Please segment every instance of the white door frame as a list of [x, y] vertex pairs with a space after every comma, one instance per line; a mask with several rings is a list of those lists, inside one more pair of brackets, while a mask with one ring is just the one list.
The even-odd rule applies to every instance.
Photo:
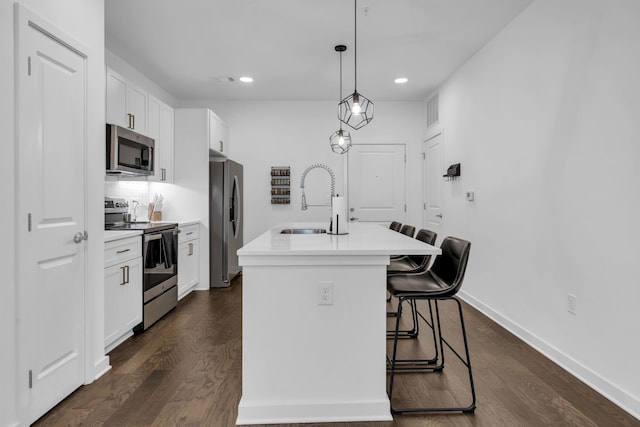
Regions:
[[[14, 9], [14, 27], [17, 35], [14, 41], [14, 48], [16, 53], [16, 72], [14, 76], [14, 84], [16, 88], [15, 105], [15, 116], [16, 130], [15, 134], [16, 154], [15, 182], [16, 206], [16, 282], [16, 316], [21, 316], [21, 305], [25, 303], [20, 301], [20, 269], [21, 257], [19, 241], [28, 228], [28, 221], [27, 212], [20, 204], [20, 172], [19, 145], [21, 141], [19, 118], [22, 102], [20, 90], [22, 79], [26, 78], [28, 65], [20, 60], [21, 36], [29, 27], [33, 28], [77, 53], [84, 58], [85, 77], [85, 85], [88, 81], [89, 55], [90, 50], [83, 44], [48, 21], [30, 10], [20, 3], [16, 3]], [[26, 374], [28, 367], [24, 365], [24, 358], [21, 354], [31, 348], [31, 338], [23, 336], [21, 322], [15, 322], [16, 334], [16, 365], [17, 411], [20, 422], [25, 424], [29, 417], [29, 386]], [[93, 349], [91, 345], [95, 332], [87, 329], [88, 319], [92, 312], [93, 305], [89, 297], [95, 293], [88, 292], [87, 285], [88, 257], [88, 245], [84, 244], [82, 249], [84, 253], [83, 262], [84, 266], [82, 335], [81, 352], [82, 375], [85, 384], [91, 382], [88, 378], [88, 362], [93, 354]], [[88, 87], [85, 86], [84, 147], [84, 164], [77, 166], [82, 168], [85, 182], [87, 182], [88, 124], [87, 106]], [[85, 184], [83, 198], [83, 213], [86, 229], [88, 207], [87, 205], [89, 186]]]

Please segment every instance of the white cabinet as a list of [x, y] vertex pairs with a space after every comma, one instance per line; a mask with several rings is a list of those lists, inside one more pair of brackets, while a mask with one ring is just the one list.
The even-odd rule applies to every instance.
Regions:
[[228, 134], [228, 127], [216, 114], [209, 110], [209, 149], [213, 151], [217, 154], [227, 156], [229, 147]]
[[180, 299], [187, 295], [199, 283], [199, 245], [198, 224], [191, 224], [193, 225], [180, 226], [178, 250], [178, 298]]
[[141, 239], [140, 235], [128, 238], [105, 243], [105, 311], [105, 332], [104, 336], [105, 352], [109, 352], [132, 335], [134, 327], [142, 322], [142, 298], [143, 292], [142, 285], [143, 273]]
[[155, 171], [154, 175], [150, 176], [148, 180], [162, 182], [173, 182], [174, 135], [174, 109], [164, 103], [153, 96], [149, 94], [148, 101], [148, 135], [155, 140], [154, 161], [154, 167]]
[[148, 94], [143, 90], [131, 83], [114, 71], [107, 68], [106, 78], [107, 80], [106, 85], [107, 91], [106, 95], [107, 101], [106, 115], [107, 123], [116, 124], [135, 131], [144, 135], [148, 134], [147, 115], [147, 102]]

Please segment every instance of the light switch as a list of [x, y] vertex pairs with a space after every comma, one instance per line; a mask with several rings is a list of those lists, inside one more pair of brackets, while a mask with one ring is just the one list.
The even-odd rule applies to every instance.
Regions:
[[466, 199], [469, 201], [474, 201], [474, 191], [467, 191], [466, 194]]

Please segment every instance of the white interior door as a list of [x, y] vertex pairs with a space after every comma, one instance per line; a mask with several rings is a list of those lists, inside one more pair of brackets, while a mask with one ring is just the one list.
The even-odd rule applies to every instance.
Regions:
[[349, 212], [351, 220], [358, 220], [364, 222], [386, 222], [395, 221], [404, 222], [406, 211], [405, 186], [406, 166], [405, 144], [385, 144], [371, 145], [353, 145], [348, 154]]
[[441, 132], [437, 134], [423, 143], [423, 152], [425, 153], [423, 163], [423, 169], [424, 209], [424, 217], [423, 221], [425, 229], [426, 228], [440, 233], [442, 221], [442, 186], [444, 178], [442, 176], [444, 172], [443, 167], [443, 136]]
[[18, 143], [17, 185], [18, 203], [18, 292], [19, 386], [24, 420], [30, 424], [83, 383], [84, 355], [84, 321], [85, 197], [86, 85], [85, 56], [73, 48], [71, 41], [56, 38], [53, 34], [60, 34], [53, 28], [42, 29], [39, 19], [21, 7], [17, 9], [19, 35], [17, 39], [18, 57], [17, 85]]

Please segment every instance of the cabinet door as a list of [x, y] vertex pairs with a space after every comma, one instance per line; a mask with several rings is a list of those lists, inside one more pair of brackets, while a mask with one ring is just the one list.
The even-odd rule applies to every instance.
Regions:
[[148, 177], [148, 181], [162, 181], [163, 174], [162, 167], [162, 155], [163, 149], [162, 149], [161, 126], [161, 101], [150, 95], [148, 98], [148, 136], [154, 139], [155, 143], [154, 150], [154, 174]]
[[220, 120], [219, 125], [219, 141], [220, 151], [227, 155], [228, 155], [229, 151], [229, 131], [228, 127], [226, 123]]
[[148, 102], [148, 136], [152, 137], [155, 141], [155, 155], [154, 159], [155, 165], [155, 173], [147, 179], [151, 181], [166, 182], [173, 182], [173, 157], [174, 135], [174, 113], [173, 109], [156, 98], [150, 95]]
[[105, 316], [104, 325], [105, 329], [104, 338], [104, 342], [105, 348], [117, 340], [123, 333], [121, 328], [119, 304], [121, 290], [124, 280], [124, 273], [123, 264], [118, 264], [105, 269], [105, 280], [104, 287], [105, 295], [104, 318]]
[[226, 148], [224, 142], [222, 138], [223, 128], [223, 123], [219, 117], [214, 113], [210, 111], [209, 114], [209, 149], [215, 152], [222, 154], [226, 153]]
[[106, 80], [106, 90], [107, 88], [106, 97], [106, 121], [110, 124], [114, 124], [125, 127], [129, 126], [128, 122], [127, 99], [127, 82], [120, 76], [111, 70], [107, 69]]
[[188, 290], [192, 289], [199, 281], [199, 239], [192, 240], [180, 243], [178, 249], [178, 289], [179, 299], [186, 295]]
[[130, 128], [146, 136], [148, 131], [147, 126], [147, 93], [133, 85], [128, 84], [127, 88], [128, 114], [131, 114]]
[[137, 325], [142, 322], [143, 293], [142, 282], [143, 275], [142, 266], [142, 257], [138, 257], [124, 263], [126, 283], [121, 288], [120, 299], [119, 303], [121, 310], [121, 319], [123, 332], [127, 332], [131, 330]]
[[199, 239], [195, 239], [187, 243], [191, 243], [189, 261], [190, 261], [189, 266], [188, 286], [191, 288], [199, 283], [199, 258], [200, 260], [199, 251]]
[[161, 177], [163, 181], [172, 183], [174, 179], [174, 168], [173, 164], [174, 154], [174, 109], [163, 103], [160, 110], [160, 124], [161, 154]]
[[189, 281], [189, 274], [190, 269], [189, 262], [189, 242], [181, 242], [178, 247], [178, 294], [179, 298], [182, 298], [189, 287], [188, 283]]

